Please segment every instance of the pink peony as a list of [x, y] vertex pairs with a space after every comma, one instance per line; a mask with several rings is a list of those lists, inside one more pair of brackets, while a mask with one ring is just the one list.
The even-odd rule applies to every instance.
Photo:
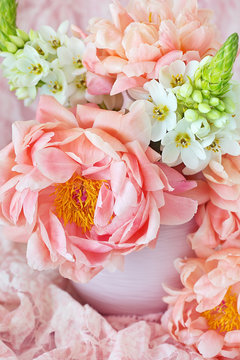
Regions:
[[0, 153], [1, 174], [0, 205], [1, 233], [11, 240], [27, 243], [27, 257], [29, 265], [37, 270], [59, 267], [62, 275], [77, 281], [86, 282], [105, 267], [113, 268], [122, 266], [123, 255], [147, 246], [154, 246], [158, 235], [160, 224], [179, 224], [189, 221], [193, 216], [197, 206], [195, 201], [179, 196], [182, 192], [195, 186], [195, 182], [187, 182], [181, 174], [156, 162], [160, 156], [148, 147], [150, 139], [150, 127], [149, 120], [142, 107], [137, 105], [127, 114], [104, 110], [92, 106], [82, 105], [78, 106], [75, 114], [61, 106], [52, 97], [42, 97], [38, 108], [36, 121], [16, 122], [13, 126], [13, 142]]
[[163, 318], [163, 323], [175, 339], [199, 352], [206, 359], [211, 359], [216, 356], [226, 359], [240, 359], [240, 311], [239, 307], [240, 295], [240, 249], [227, 249], [215, 253], [205, 260], [201, 259], [178, 260], [177, 266], [181, 275], [181, 280], [184, 286], [183, 290], [175, 290], [167, 289], [169, 296], [164, 299], [169, 303], [169, 307]]
[[210, 198], [213, 203], [217, 206], [223, 209], [234, 212], [238, 212], [240, 208], [240, 156], [225, 155], [222, 159], [221, 163], [215, 161], [211, 161], [208, 167], [203, 172], [208, 184], [210, 188]]
[[92, 19], [89, 25], [90, 35], [87, 39], [88, 45], [84, 59], [84, 63], [89, 71], [88, 78], [88, 91], [93, 94], [107, 93], [116, 94], [133, 87], [142, 86], [149, 79], [158, 78], [159, 68], [181, 58], [187, 62], [191, 60], [199, 60], [208, 54], [214, 54], [219, 46], [215, 29], [210, 23], [211, 11], [198, 9], [197, 0], [186, 0], [176, 1], [162, 0], [158, 1], [152, 0], [145, 1], [139, 0], [131, 0], [127, 8], [123, 8], [117, 0], [113, 0], [110, 9], [112, 16], [112, 21], [101, 19]]
[[[233, 156], [227, 155], [222, 158], [222, 162], [211, 161], [208, 167], [204, 171], [205, 176], [208, 188], [207, 192], [209, 196], [210, 201], [204, 205], [200, 205], [196, 218], [199, 228], [196, 233], [190, 234], [188, 238], [197, 255], [203, 257], [207, 257], [216, 249], [231, 247], [235, 247], [240, 248], [240, 171], [240, 156]], [[206, 188], [199, 192], [206, 192]], [[191, 190], [194, 194], [195, 189]]]

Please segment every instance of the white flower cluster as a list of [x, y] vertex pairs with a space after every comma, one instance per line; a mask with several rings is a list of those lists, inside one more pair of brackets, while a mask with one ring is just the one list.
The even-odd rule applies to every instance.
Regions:
[[15, 54], [7, 53], [1, 53], [5, 58], [2, 64], [3, 72], [4, 76], [8, 79], [11, 90], [15, 90], [18, 99], [24, 100], [25, 105], [29, 105], [36, 97], [39, 89], [39, 94], [48, 94], [54, 96], [62, 105], [69, 106], [79, 103], [86, 102], [86, 70], [83, 65], [82, 58], [85, 48], [83, 41], [74, 37], [68, 37], [67, 33], [69, 25], [68, 21], [64, 21], [59, 27], [57, 31], [49, 26], [43, 26], [38, 32], [30, 31], [29, 40], [25, 45], [23, 49], [19, 49]]
[[[204, 169], [208, 164], [212, 158], [220, 160], [222, 155], [227, 154], [235, 156], [240, 155], [240, 110], [237, 106], [240, 95], [240, 84], [231, 84], [231, 90], [224, 96], [220, 99], [215, 97], [210, 98], [208, 93], [204, 99], [201, 92], [197, 90], [193, 91], [192, 84], [195, 72], [208, 59], [204, 59], [201, 63], [194, 61], [189, 62], [187, 66], [183, 61], [178, 60], [160, 70], [159, 81], [153, 80], [145, 84], [143, 89], [140, 88], [129, 90], [129, 96], [139, 102], [143, 102], [151, 120], [152, 124], [152, 132], [151, 139], [154, 143], [160, 141], [160, 148], [162, 151], [162, 161], [170, 166], [176, 166], [184, 162], [186, 168], [182, 171], [186, 174], [194, 174]], [[187, 107], [181, 103], [180, 98], [189, 100], [197, 104], [197, 110], [192, 108], [192, 103]]]

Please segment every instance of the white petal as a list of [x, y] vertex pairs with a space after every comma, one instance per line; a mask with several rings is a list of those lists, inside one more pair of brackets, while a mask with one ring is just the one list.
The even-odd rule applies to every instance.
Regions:
[[191, 147], [191, 151], [194, 152], [199, 159], [204, 160], [206, 159], [206, 154], [202, 146], [198, 141], [194, 141], [193, 143], [192, 141]]
[[65, 21], [61, 23], [57, 31], [58, 33], [62, 34], [66, 34], [68, 30], [69, 26], [69, 22], [70, 21], [66, 20]]
[[171, 130], [173, 131], [170, 131], [166, 134], [161, 143], [163, 145], [165, 145], [174, 144], [175, 147], [175, 136], [176, 138], [177, 132], [175, 130]]
[[177, 147], [176, 147], [175, 143], [173, 144], [169, 144], [164, 147], [162, 153], [162, 160], [164, 163], [171, 164], [177, 161], [178, 158], [180, 153], [180, 149]]
[[171, 85], [172, 78], [171, 75], [169, 71], [169, 67], [167, 66], [165, 66], [161, 68], [159, 72], [159, 81], [165, 88], [169, 88], [173, 87]]
[[194, 60], [192, 61], [191, 61], [187, 64], [184, 78], [187, 80], [189, 76], [192, 80], [194, 77], [195, 73], [199, 66], [199, 62]]
[[168, 110], [175, 111], [177, 110], [177, 101], [176, 97], [170, 89], [168, 92], [167, 101], [165, 101], [164, 105], [165, 105], [170, 109]]
[[68, 65], [73, 63], [72, 54], [65, 46], [62, 46], [57, 49], [57, 53], [59, 61], [59, 64], [62, 66]]
[[85, 45], [84, 44], [81, 40], [74, 37], [73, 36], [70, 40], [69, 47], [72, 52], [75, 56], [79, 56], [82, 57], [84, 53], [85, 49]]
[[220, 145], [222, 149], [223, 154], [226, 153], [233, 156], [239, 156], [240, 154], [240, 146], [237, 141], [232, 140], [223, 138], [220, 141]]
[[160, 83], [155, 80], [152, 80], [144, 85], [144, 88], [148, 90], [153, 100], [153, 101], [156, 105], [163, 104], [167, 101], [167, 94], [163, 87]]
[[215, 134], [213, 133], [214, 134], [210, 134], [208, 137], [204, 138], [204, 139], [201, 144], [202, 144], [202, 147], [205, 148], [212, 144], [212, 142], [213, 142], [215, 138]]
[[151, 136], [151, 140], [155, 142], [161, 140], [165, 136], [166, 132], [166, 122], [164, 121], [155, 121], [155, 122], [152, 127]]
[[197, 156], [195, 154], [191, 149], [192, 148], [182, 148], [181, 151], [181, 155], [183, 162], [187, 167], [191, 169], [195, 169], [197, 168], [199, 164], [199, 160]]
[[180, 60], [177, 60], [173, 62], [169, 67], [170, 74], [174, 76], [180, 75], [184, 75], [186, 67], [185, 63], [184, 62]]
[[170, 131], [174, 129], [176, 125], [176, 113], [174, 112], [169, 112], [169, 113], [166, 119], [165, 120], [167, 124], [167, 130]]
[[48, 26], [45, 25], [41, 27], [39, 31], [40, 35], [44, 38], [43, 39], [47, 41], [51, 40], [51, 38], [56, 38], [56, 33], [52, 27]]

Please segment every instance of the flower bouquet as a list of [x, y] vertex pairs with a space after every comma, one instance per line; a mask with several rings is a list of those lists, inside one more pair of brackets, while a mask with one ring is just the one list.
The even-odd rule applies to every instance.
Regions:
[[[15, 122], [12, 128], [12, 142], [0, 151], [0, 223], [2, 236], [11, 241], [25, 243], [27, 264], [35, 270], [58, 269], [62, 276], [73, 281], [83, 300], [88, 302], [103, 313], [148, 313], [164, 310], [163, 301], [169, 306], [162, 318], [162, 324], [174, 340], [187, 346], [202, 359], [239, 359], [240, 355], [240, 264], [240, 118], [238, 98], [240, 91], [239, 83], [232, 80], [233, 67], [238, 51], [238, 36], [235, 32], [222, 44], [219, 40], [209, 10], [199, 9], [196, 0], [130, 0], [126, 9], [116, 0], [110, 4], [112, 20], [91, 19], [87, 35], [74, 24], [69, 35], [69, 22], [62, 23], [56, 31], [48, 26], [26, 32], [16, 26], [17, 3], [13, 0], [2, 0], [0, 6], [0, 44], [3, 74], [8, 80], [10, 89], [27, 106], [39, 96], [35, 119]], [[170, 286], [177, 283], [178, 277], [172, 268], [174, 259], [182, 257], [175, 262], [182, 285], [177, 289]]]

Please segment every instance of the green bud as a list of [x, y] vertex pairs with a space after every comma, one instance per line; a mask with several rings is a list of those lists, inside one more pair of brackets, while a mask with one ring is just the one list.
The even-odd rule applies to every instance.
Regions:
[[236, 110], [236, 106], [232, 99], [228, 97], [225, 97], [223, 101], [225, 105], [225, 111], [230, 114], [233, 114]]
[[5, 42], [5, 46], [6, 46], [8, 52], [12, 53], [16, 53], [17, 49], [18, 49], [16, 45], [10, 42]]
[[187, 109], [184, 114], [184, 118], [189, 122], [193, 122], [197, 120], [198, 118], [198, 112], [194, 110], [190, 109]]
[[218, 106], [220, 102], [219, 98], [215, 97], [211, 97], [210, 102], [209, 100], [210, 105], [216, 107], [214, 106]]
[[211, 108], [208, 104], [202, 103], [198, 105], [198, 109], [200, 112], [205, 114], [211, 111]]
[[180, 89], [180, 94], [183, 98], [187, 98], [191, 96], [193, 89], [192, 85], [190, 83], [186, 83], [182, 85]]
[[218, 110], [222, 112], [224, 111], [226, 107], [223, 101], [221, 100], [218, 106], [217, 107]]
[[196, 79], [195, 82], [195, 84], [198, 89], [202, 89], [202, 84], [201, 79]]
[[220, 112], [214, 109], [213, 109], [207, 114], [207, 118], [210, 120], [214, 121], [220, 118], [222, 115]]
[[210, 96], [210, 91], [208, 90], [203, 90], [202, 93], [205, 98], [209, 98]]
[[16, 31], [18, 36], [25, 42], [29, 41], [29, 35], [24, 31], [20, 29], [17, 29]]
[[200, 90], [194, 90], [192, 96], [193, 100], [198, 103], [201, 103], [203, 99], [203, 98], [202, 94]]
[[22, 48], [24, 45], [24, 41], [20, 37], [12, 35], [9, 35], [9, 37], [12, 43], [16, 45], [18, 48]]

